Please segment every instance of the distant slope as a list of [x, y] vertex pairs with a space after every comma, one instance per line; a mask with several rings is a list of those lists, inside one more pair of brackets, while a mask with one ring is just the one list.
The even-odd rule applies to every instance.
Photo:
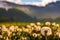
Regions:
[[17, 7], [16, 8], [23, 11], [27, 14], [31, 16], [32, 17], [36, 17], [37, 19], [44, 18], [50, 18], [54, 19], [58, 17], [60, 17], [60, 1], [55, 2], [57, 3], [54, 2], [50, 3], [44, 7], [39, 7], [31, 5], [21, 5]]
[[7, 11], [4, 9], [0, 8], [0, 22], [32, 22], [33, 20], [33, 22], [37, 20], [29, 16], [23, 12], [19, 10], [12, 8], [14, 9], [10, 9]]
[[[37, 19], [43, 18], [44, 19], [44, 18], [51, 18], [54, 19], [54, 18], [60, 17], [60, 1], [57, 1], [56, 3], [55, 2], [54, 3], [50, 3], [44, 7], [38, 7], [38, 6], [34, 6], [34, 5], [18, 5], [19, 4], [11, 3], [11, 2], [6, 2], [6, 1], [3, 1], [2, 4], [6, 9], [9, 9], [9, 8], [15, 8], [22, 11], [26, 14], [32, 17], [36, 17]], [[3, 3], [6, 3], [3, 5]], [[4, 5], [5, 5], [5, 6]]]

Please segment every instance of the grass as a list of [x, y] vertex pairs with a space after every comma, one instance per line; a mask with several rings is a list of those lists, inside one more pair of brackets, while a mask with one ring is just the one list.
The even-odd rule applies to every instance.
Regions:
[[30, 23], [28, 22], [2, 22], [1, 24], [0, 22], [0, 27], [2, 25], [6, 25], [7, 27], [13, 25], [22, 26], [24, 26]]
[[[21, 26], [27, 26], [25, 25], [32, 23], [30, 22], [2, 22], [1, 21], [0, 26], [2, 25], [6, 25], [6, 27], [8, 27], [12, 25]], [[55, 22], [59, 24], [60, 24], [60, 22]], [[45, 22], [40, 22], [43, 23]]]

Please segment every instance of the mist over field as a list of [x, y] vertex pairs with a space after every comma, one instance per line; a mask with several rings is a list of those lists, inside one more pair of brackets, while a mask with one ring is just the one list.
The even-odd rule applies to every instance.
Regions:
[[0, 22], [6, 22], [4, 21], [9, 22], [9, 21], [12, 22], [10, 21], [14, 22], [12, 21], [21, 22], [26, 22], [24, 21], [28, 22], [26, 21], [30, 22], [43, 21], [43, 20], [46, 21], [56, 21], [60, 22], [59, 19], [60, 21], [60, 1], [53, 2], [49, 3], [44, 7], [42, 6], [28, 5], [21, 5], [23, 4], [20, 5], [12, 2], [4, 1], [0, 1], [0, 6], [1, 4], [0, 9]]

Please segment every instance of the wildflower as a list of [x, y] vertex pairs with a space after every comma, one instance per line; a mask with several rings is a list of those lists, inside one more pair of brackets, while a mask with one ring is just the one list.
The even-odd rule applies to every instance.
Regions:
[[7, 31], [8, 30], [5, 25], [2, 25], [2, 31]]
[[31, 28], [31, 26], [29, 25], [27, 25], [27, 28]]
[[34, 27], [37, 27], [37, 25], [34, 25]]
[[56, 37], [57, 35], [60, 39], [60, 31], [57, 31], [56, 33]]
[[34, 28], [34, 30], [39, 31], [42, 29], [40, 28], [42, 27], [38, 26]]
[[3, 27], [0, 27], [0, 31], [1, 29]]
[[59, 27], [59, 24], [54, 25], [57, 27]]
[[7, 40], [9, 40], [8, 36], [6, 39]]
[[30, 28], [28, 33], [31, 34], [32, 32], [32, 30]]
[[40, 26], [42, 24], [39, 22], [37, 22], [37, 25]]
[[50, 22], [46, 22], [45, 25], [50, 26], [52, 24]]
[[8, 30], [7, 32], [9, 37], [10, 35], [11, 37], [12, 32]]
[[60, 28], [58, 28], [57, 31], [60, 32]]
[[24, 33], [25, 32], [29, 32], [29, 29], [25, 29]]
[[29, 29], [25, 28], [23, 28], [23, 32], [29, 32]]
[[13, 37], [14, 36], [17, 34], [13, 33]]
[[31, 27], [31, 30], [34, 30], [34, 27]]
[[19, 31], [22, 32], [24, 30], [20, 28], [19, 27]]
[[41, 34], [39, 34], [41, 33], [37, 34], [37, 37], [42, 38]]
[[14, 25], [13, 27], [12, 25], [9, 29], [10, 31], [14, 31], [15, 29]]
[[39, 36], [35, 33], [34, 33], [31, 35], [35, 38], [37, 38]]
[[22, 37], [22, 40], [30, 40], [30, 38], [28, 37]]
[[52, 25], [55, 26], [56, 24], [57, 23], [53, 22]]
[[0, 38], [3, 38], [2, 34], [1, 36], [0, 34]]
[[56, 31], [59, 27], [59, 24], [55, 24], [52, 28], [54, 28], [52, 29]]
[[42, 27], [41, 29], [41, 33], [44, 37], [45, 35], [50, 36], [52, 33], [52, 31], [50, 27]]
[[30, 26], [34, 26], [36, 24], [34, 23], [30, 23]]
[[42, 34], [37, 34], [38, 37], [42, 36], [40, 35]]
[[16, 31], [18, 28], [18, 26], [15, 26]]

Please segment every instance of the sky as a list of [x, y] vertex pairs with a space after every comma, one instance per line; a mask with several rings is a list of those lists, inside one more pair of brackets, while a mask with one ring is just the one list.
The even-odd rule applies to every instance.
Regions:
[[17, 4], [28, 5], [34, 5], [39, 6], [43, 6], [47, 5], [47, 4], [52, 2], [56, 2], [58, 0], [7, 0], [7, 1], [16, 3]]

